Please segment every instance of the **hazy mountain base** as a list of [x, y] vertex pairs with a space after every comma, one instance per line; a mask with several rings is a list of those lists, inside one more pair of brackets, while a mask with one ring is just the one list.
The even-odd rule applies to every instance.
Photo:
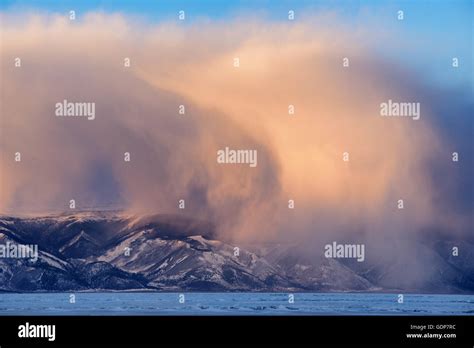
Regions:
[[[213, 225], [180, 217], [158, 215], [138, 217], [102, 212], [29, 218], [0, 217], [0, 243], [38, 244], [39, 256], [36, 262], [29, 259], [0, 258], [0, 291], [17, 292], [46, 291], [134, 291], [257, 291], [266, 292], [289, 291], [396, 291], [453, 293], [474, 292], [474, 246], [464, 241], [455, 242], [468, 252], [454, 259], [451, 254], [444, 252], [443, 241], [433, 244], [433, 248], [421, 247], [427, 257], [433, 260], [432, 267], [436, 267], [435, 277], [417, 287], [401, 286], [395, 273], [404, 265], [360, 263], [320, 257], [303, 257], [295, 246], [283, 245], [268, 247], [252, 247], [253, 252], [240, 248], [239, 255], [235, 255], [234, 246], [214, 239]], [[125, 248], [130, 248], [130, 254], [126, 255]]]

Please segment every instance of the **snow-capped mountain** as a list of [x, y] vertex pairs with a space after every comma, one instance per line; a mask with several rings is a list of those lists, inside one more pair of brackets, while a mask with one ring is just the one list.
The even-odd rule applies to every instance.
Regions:
[[[448, 254], [443, 255], [439, 243], [427, 251], [434, 260], [433, 266], [439, 268], [439, 275], [427, 284], [422, 284], [417, 288], [409, 288], [392, 281], [392, 273], [396, 271], [396, 265], [386, 265], [375, 262], [364, 265], [319, 257], [303, 257], [295, 245], [284, 245], [241, 247], [222, 240], [217, 240], [212, 224], [182, 217], [162, 215], [132, 216], [116, 212], [84, 212], [75, 214], [64, 214], [39, 217], [0, 217], [0, 245], [13, 244], [38, 245], [38, 260], [0, 257], [0, 291], [36, 291], [101, 290], [126, 291], [130, 290], [163, 291], [387, 291], [395, 289], [414, 291], [447, 292], [474, 292], [474, 258], [467, 256], [461, 260], [453, 261]], [[463, 242], [465, 247], [474, 250], [470, 244]]]

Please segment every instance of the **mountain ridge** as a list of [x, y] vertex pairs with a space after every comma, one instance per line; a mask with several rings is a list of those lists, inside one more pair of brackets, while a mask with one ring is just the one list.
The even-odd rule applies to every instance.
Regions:
[[[413, 287], [403, 284], [397, 285], [396, 273], [405, 263], [362, 265], [345, 260], [327, 259], [321, 255], [309, 257], [301, 254], [294, 245], [256, 246], [249, 248], [236, 247], [227, 241], [217, 240], [214, 225], [184, 217], [158, 214], [139, 216], [114, 212], [83, 212], [74, 214], [64, 214], [35, 217], [13, 217], [4, 215], [0, 217], [0, 243], [37, 244], [39, 251], [38, 260], [0, 258], [0, 291], [15, 292], [50, 291], [240, 291], [264, 292], [326, 291], [352, 291], [385, 292], [389, 291], [474, 293], [473, 258], [454, 260], [448, 254], [441, 255], [440, 250], [425, 248], [426, 258], [433, 259], [438, 271], [433, 280]], [[440, 241], [434, 244], [439, 249], [444, 244]], [[472, 246], [467, 242], [461, 242], [467, 247]]]

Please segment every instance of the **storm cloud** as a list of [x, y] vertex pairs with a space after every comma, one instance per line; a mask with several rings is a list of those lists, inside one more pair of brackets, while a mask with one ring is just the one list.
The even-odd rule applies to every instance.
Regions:
[[[185, 26], [169, 23], [141, 25], [122, 15], [91, 13], [74, 23], [63, 17], [34, 15], [18, 23], [3, 13], [1, 65], [3, 87], [0, 148], [1, 174], [0, 211], [11, 214], [68, 210], [69, 199], [76, 199], [78, 209], [120, 208], [131, 212], [175, 213], [212, 221], [223, 236], [238, 240], [334, 240], [335, 236], [376, 240], [388, 235], [411, 239], [426, 227], [437, 226], [454, 234], [466, 233], [472, 224], [468, 211], [472, 208], [472, 184], [461, 204], [456, 193], [458, 182], [471, 183], [466, 178], [472, 170], [472, 155], [468, 154], [470, 139], [464, 136], [456, 146], [456, 129], [465, 127], [461, 121], [451, 123], [451, 132], [440, 125], [457, 90], [437, 91], [425, 84], [413, 70], [377, 54], [369, 47], [385, 33], [372, 34], [370, 30], [353, 32], [331, 15], [320, 14], [317, 20], [291, 24], [254, 19], [236, 19], [227, 23], [199, 21]], [[390, 99], [421, 103], [421, 120], [380, 117], [380, 104]], [[257, 167], [216, 163], [216, 152], [226, 147], [258, 150]], [[64, 100], [95, 103], [95, 119], [55, 117], [55, 104]], [[459, 120], [465, 120], [473, 105], [458, 97]], [[451, 161], [451, 152], [462, 149], [462, 161], [456, 164]], [[185, 210], [177, 209], [180, 198], [185, 200]], [[343, 67], [343, 57], [350, 57], [350, 67]], [[15, 57], [21, 57], [21, 69], [14, 65]], [[404, 200], [404, 210], [397, 209], [398, 199]], [[21, 162], [14, 162], [15, 152], [21, 152]], [[131, 162], [124, 162], [124, 152], [130, 152]], [[295, 200], [295, 209], [288, 209], [288, 200]], [[124, 58], [130, 58], [130, 67], [124, 67]], [[349, 153], [349, 161], [343, 161], [343, 152]], [[180, 105], [185, 106], [185, 115], [179, 114]], [[294, 106], [294, 116], [288, 113], [290, 105]]]

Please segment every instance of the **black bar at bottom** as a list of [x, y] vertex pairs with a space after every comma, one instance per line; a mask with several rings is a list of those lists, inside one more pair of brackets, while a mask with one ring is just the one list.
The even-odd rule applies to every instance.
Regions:
[[[0, 316], [0, 347], [5, 348], [16, 346], [27, 346], [38, 343], [49, 345], [116, 345], [120, 344], [124, 345], [137, 346], [149, 344], [217, 344], [221, 345], [236, 344], [281, 344], [292, 346], [303, 344], [328, 344], [351, 345], [383, 344], [423, 346], [445, 345], [450, 347], [457, 346], [474, 347], [474, 316], [422, 316], [393, 316], [389, 317], [375, 316], [306, 316], [300, 317], [270, 316], [148, 316], [43, 316]], [[55, 334], [54, 341], [47, 337], [18, 337], [22, 324], [24, 329], [23, 333], [33, 325], [55, 325]], [[44, 327], [31, 332], [46, 332]]]

